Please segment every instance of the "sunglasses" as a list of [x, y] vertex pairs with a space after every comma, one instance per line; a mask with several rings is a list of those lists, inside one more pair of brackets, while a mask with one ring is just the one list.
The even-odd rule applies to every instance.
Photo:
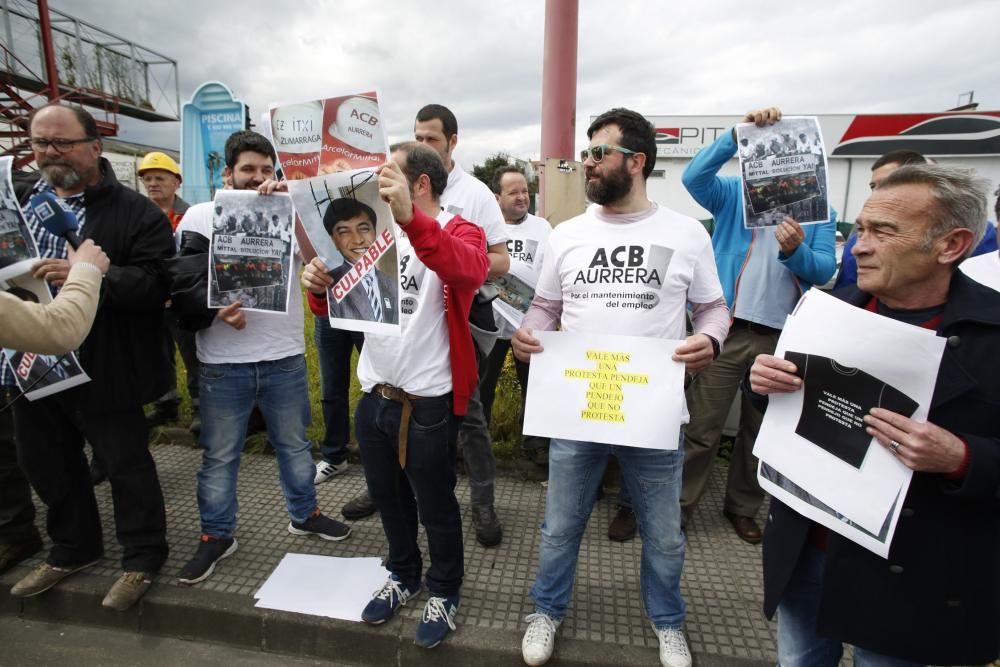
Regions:
[[585, 162], [588, 158], [592, 159], [594, 163], [600, 163], [608, 152], [613, 151], [619, 152], [626, 155], [633, 155], [637, 152], [620, 146], [614, 146], [607, 144], [597, 144], [581, 151], [581, 161]]

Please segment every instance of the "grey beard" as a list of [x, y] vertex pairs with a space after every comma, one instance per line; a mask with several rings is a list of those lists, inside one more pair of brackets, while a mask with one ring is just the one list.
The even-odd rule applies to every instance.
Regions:
[[79, 186], [83, 179], [81, 174], [74, 168], [66, 165], [57, 164], [45, 166], [41, 168], [41, 173], [46, 182], [57, 189], [64, 190], [72, 190]]

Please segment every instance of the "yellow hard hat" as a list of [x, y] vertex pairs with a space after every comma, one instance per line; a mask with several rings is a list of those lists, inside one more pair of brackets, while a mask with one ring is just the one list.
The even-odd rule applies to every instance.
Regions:
[[159, 169], [167, 171], [175, 175], [180, 179], [181, 175], [179, 167], [175, 161], [169, 156], [162, 152], [154, 151], [145, 155], [140, 164], [138, 170], [139, 176], [142, 176], [145, 171], [155, 169]]

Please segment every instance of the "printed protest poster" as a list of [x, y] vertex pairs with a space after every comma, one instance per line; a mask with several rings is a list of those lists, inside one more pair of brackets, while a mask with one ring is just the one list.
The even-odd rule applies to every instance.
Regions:
[[842, 535], [882, 557], [887, 558], [892, 539], [902, 508], [901, 500], [906, 489], [902, 487], [877, 531], [869, 531], [807, 492], [767, 463], [760, 461], [758, 467], [758, 478], [763, 489], [774, 498], [793, 508], [802, 515]]
[[801, 224], [814, 224], [828, 221], [830, 217], [825, 150], [817, 119], [813, 117], [786, 117], [774, 124], [759, 127], [752, 123], [739, 124], [735, 127], [743, 188], [744, 224], [746, 228], [777, 226], [788, 215]]
[[300, 221], [312, 247], [328, 269], [335, 282], [327, 295], [331, 327], [387, 335], [400, 335], [399, 317], [400, 311], [399, 291], [400, 277], [396, 239], [397, 228], [388, 205], [379, 197], [377, 177], [372, 169], [336, 173], [309, 179], [288, 182], [289, 191]]
[[283, 172], [288, 180], [299, 180], [336, 172], [375, 167], [385, 162], [388, 152], [387, 136], [383, 130], [377, 90], [289, 104], [275, 104], [270, 106], [270, 130]]
[[[10, 365], [18, 386], [28, 400], [36, 400], [65, 390], [89, 381], [89, 377], [82, 369], [75, 354], [69, 353], [62, 355], [47, 355], [3, 349], [4, 360]], [[0, 288], [9, 293], [25, 301], [46, 304], [53, 300], [47, 284], [42, 280], [34, 278], [29, 272], [18, 276], [0, 280]]]
[[515, 328], [519, 328], [524, 315], [527, 311], [534, 297], [534, 275], [523, 279], [515, 271], [495, 278], [492, 282], [497, 287], [498, 293], [497, 297], [493, 302], [494, 311]]
[[[852, 306], [815, 289], [802, 298], [795, 312], [786, 321], [774, 355], [792, 360], [803, 383], [801, 391], [772, 395], [753, 452], [763, 463], [760, 476], [762, 486], [795, 509], [877, 552], [879, 543], [887, 550], [895, 524], [894, 513], [899, 511], [899, 499], [905, 496], [913, 472], [865, 432], [863, 417], [874, 407], [885, 408], [919, 421], [926, 420], [945, 341], [929, 330], [904, 324]], [[866, 539], [854, 539], [867, 532]]]
[[492, 280], [498, 291], [498, 297], [492, 302], [501, 338], [510, 338], [514, 330], [518, 328], [534, 297], [535, 288], [541, 268], [545, 245], [552, 228], [546, 219], [526, 214], [520, 223], [506, 225], [508, 237], [507, 248], [510, 259], [510, 267], [507, 273]]
[[523, 433], [529, 435], [658, 449], [677, 449], [680, 426], [685, 420], [684, 389], [685, 366], [671, 359], [672, 352], [685, 341], [631, 336], [540, 331], [535, 333], [545, 351], [532, 355], [525, 409]]
[[214, 201], [213, 233], [209, 257], [210, 278], [208, 299], [210, 308], [220, 308], [239, 301], [243, 309], [251, 311], [286, 313], [289, 293], [294, 278], [291, 274], [293, 211], [291, 198], [282, 192], [263, 197], [254, 191], [223, 190], [216, 193]]
[[0, 280], [28, 272], [33, 263], [40, 258], [35, 241], [28, 228], [14, 192], [11, 173], [13, 157], [0, 157]]

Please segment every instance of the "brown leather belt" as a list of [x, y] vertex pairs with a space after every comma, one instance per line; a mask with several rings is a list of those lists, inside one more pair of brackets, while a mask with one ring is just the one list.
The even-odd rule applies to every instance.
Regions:
[[761, 335], [780, 335], [782, 330], [739, 318], [734, 318], [732, 322], [732, 328], [748, 331], [749, 333]]
[[402, 404], [398, 438], [398, 459], [401, 468], [405, 469], [407, 452], [408, 428], [412, 410], [411, 400], [419, 400], [423, 397], [410, 394], [399, 388], [380, 383], [373, 386], [371, 393], [380, 396], [384, 399], [393, 401]]

